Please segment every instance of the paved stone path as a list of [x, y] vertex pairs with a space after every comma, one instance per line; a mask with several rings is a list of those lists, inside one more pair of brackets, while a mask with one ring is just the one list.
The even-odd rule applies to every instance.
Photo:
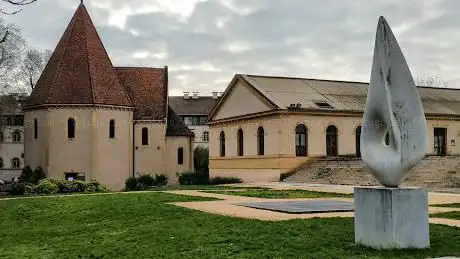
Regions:
[[[209, 213], [242, 218], [263, 220], [268, 221], [276, 221], [296, 219], [321, 218], [330, 217], [353, 217], [353, 212], [337, 212], [325, 213], [303, 214], [292, 214], [280, 212], [257, 209], [237, 205], [238, 203], [257, 202], [292, 201], [307, 200], [328, 200], [353, 201], [353, 198], [323, 198], [307, 199], [303, 198], [297, 199], [270, 199], [220, 194], [208, 190], [204, 191], [190, 190], [180, 190], [176, 191], [166, 191], [164, 192], [180, 195], [214, 198], [221, 199], [216, 201], [186, 202], [172, 203], [178, 206], [197, 210]], [[263, 184], [248, 184], [238, 185], [241, 187], [264, 187], [278, 190], [285, 189], [299, 189], [324, 192], [347, 193], [353, 193], [353, 186], [323, 185], [312, 185], [308, 184], [296, 185], [291, 185], [280, 183]], [[429, 205], [452, 203], [460, 203], [460, 194], [436, 193], [429, 193]], [[460, 220], [436, 218], [430, 218], [430, 223], [447, 225], [460, 227]], [[437, 207], [429, 206], [429, 214], [457, 211], [460, 211], [460, 208]]]

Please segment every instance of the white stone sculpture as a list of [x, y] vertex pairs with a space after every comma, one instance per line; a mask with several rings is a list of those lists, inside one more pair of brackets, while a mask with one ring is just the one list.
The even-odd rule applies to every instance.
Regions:
[[[373, 174], [380, 183], [387, 187], [398, 187], [404, 178], [404, 175], [426, 155], [426, 139], [427, 133], [425, 116], [419, 93], [402, 52], [389, 26], [384, 18], [380, 17], [378, 24], [375, 43], [373, 62], [361, 135], [361, 149], [363, 162], [370, 168]], [[389, 133], [390, 141], [389, 145], [385, 145], [385, 134]]]

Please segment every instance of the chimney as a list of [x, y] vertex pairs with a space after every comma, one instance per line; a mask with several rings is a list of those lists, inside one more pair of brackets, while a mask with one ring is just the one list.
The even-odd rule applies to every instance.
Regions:
[[195, 99], [199, 99], [199, 95], [198, 97], [199, 92], [193, 92], [193, 97], [191, 98]]
[[212, 98], [214, 99], [218, 99], [218, 92], [212, 92]]
[[184, 96], [184, 99], [189, 99], [190, 97], [189, 96], [189, 92], [183, 92]]
[[219, 92], [218, 96], [221, 97], [223, 96], [224, 92]]

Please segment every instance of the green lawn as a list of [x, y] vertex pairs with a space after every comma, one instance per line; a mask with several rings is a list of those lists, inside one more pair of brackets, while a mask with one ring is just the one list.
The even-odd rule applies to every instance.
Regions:
[[344, 194], [334, 193], [320, 192], [304, 190], [283, 190], [261, 189], [249, 189], [241, 191], [213, 191], [213, 193], [217, 193], [221, 194], [242, 196], [263, 198], [272, 199], [278, 199], [301, 198], [313, 198], [334, 197], [340, 197], [351, 198], [354, 196], [351, 194]]
[[446, 218], [451, 219], [460, 220], [460, 211], [456, 211], [452, 212], [440, 213], [435, 214], [431, 214], [430, 217], [433, 218]]
[[456, 208], [460, 208], [460, 203], [453, 203], [451, 204], [442, 204], [432, 205], [430, 206], [441, 207], [447, 207]]
[[7, 258], [201, 258], [368, 258], [421, 258], [447, 256], [460, 256], [460, 228], [437, 225], [430, 225], [431, 248], [423, 250], [387, 251], [376, 251], [354, 245], [353, 219], [332, 218], [326, 219], [295, 220], [279, 222], [268, 222], [234, 218], [204, 213], [175, 206], [167, 203], [172, 202], [196, 201], [204, 199], [156, 192], [148, 193], [120, 194], [93, 196], [51, 197], [34, 199], [0, 200], [0, 258]]
[[170, 185], [172, 186], [160, 187], [151, 187], [147, 189], [149, 190], [156, 191], [177, 190], [228, 190], [249, 189], [262, 189], [259, 187], [241, 187], [229, 185]]

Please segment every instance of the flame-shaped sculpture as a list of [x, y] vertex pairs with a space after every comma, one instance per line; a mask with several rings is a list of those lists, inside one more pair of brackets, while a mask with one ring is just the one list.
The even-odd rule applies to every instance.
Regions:
[[[380, 17], [377, 28], [372, 69], [361, 135], [361, 147], [363, 163], [371, 169], [372, 173], [382, 185], [389, 187], [396, 187], [400, 185], [406, 173], [426, 155], [427, 137], [426, 121], [419, 93], [402, 52], [389, 26], [384, 18]], [[385, 134], [389, 134], [389, 146], [385, 142]]]

